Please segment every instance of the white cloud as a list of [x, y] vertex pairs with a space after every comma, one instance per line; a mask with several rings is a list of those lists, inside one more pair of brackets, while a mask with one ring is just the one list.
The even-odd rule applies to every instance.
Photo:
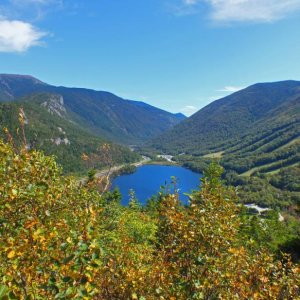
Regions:
[[278, 20], [284, 18], [290, 14], [295, 13], [295, 11], [300, 10], [300, 0], [182, 0], [184, 5], [191, 7], [201, 3], [206, 3], [210, 5], [212, 9], [211, 18], [216, 21], [223, 22], [270, 22]]
[[186, 105], [188, 106], [183, 107], [181, 110], [182, 113], [188, 116], [189, 116], [196, 112], [197, 110], [198, 112], [198, 108], [194, 106], [190, 105]]
[[29, 23], [21, 21], [15, 20], [0, 20], [0, 52], [24, 52], [33, 46], [37, 46], [42, 44], [41, 39], [47, 34], [39, 30]]
[[63, 7], [63, 0], [6, 0], [5, 2], [0, 4], [0, 52], [24, 52], [34, 46], [38, 46], [43, 44], [42, 38], [49, 34], [42, 31], [33, 25], [38, 20], [42, 19], [49, 12], [54, 11]]
[[246, 87], [232, 86], [226, 86], [223, 88], [216, 91], [221, 92], [225, 92], [232, 93], [236, 92], [245, 88]]

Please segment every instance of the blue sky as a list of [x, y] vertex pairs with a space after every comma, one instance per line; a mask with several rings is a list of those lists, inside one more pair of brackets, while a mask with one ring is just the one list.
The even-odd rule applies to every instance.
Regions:
[[91, 88], [99, 90], [106, 90], [128, 99], [141, 100], [172, 112], [183, 112], [188, 115], [212, 101], [253, 83], [291, 79], [300, 80], [300, 0], [147, 0], [0, 0], [0, 73], [30, 74], [50, 84]]

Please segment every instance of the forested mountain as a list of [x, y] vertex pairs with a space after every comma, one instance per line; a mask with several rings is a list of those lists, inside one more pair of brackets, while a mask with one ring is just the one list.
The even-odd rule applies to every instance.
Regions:
[[[235, 170], [239, 173], [242, 173], [252, 169], [252, 173], [255, 167], [264, 172], [272, 171], [284, 166], [288, 166], [296, 163], [300, 161], [300, 95], [293, 97], [277, 107], [276, 107], [266, 114], [265, 118], [253, 124], [253, 126], [246, 134], [241, 137], [240, 141], [236, 139], [232, 139], [229, 144], [225, 149], [224, 154], [224, 162], [227, 166]], [[230, 160], [232, 162], [227, 164]]]
[[[265, 129], [266, 125], [270, 129], [269, 121], [273, 115], [272, 123], [277, 124], [285, 123], [287, 119], [282, 119], [282, 114], [289, 114], [292, 110], [290, 106], [296, 105], [299, 100], [300, 92], [300, 82], [294, 81], [282, 81], [284, 82], [266, 83], [259, 83], [221, 99], [213, 102], [153, 141], [154, 146], [167, 152], [175, 153], [179, 151], [196, 154], [225, 149], [231, 139], [237, 140], [241, 138], [250, 131], [258, 133]], [[295, 118], [299, 118], [299, 111], [297, 112]]]
[[[43, 150], [48, 155], [53, 154], [57, 157], [57, 161], [61, 164], [66, 172], [80, 172], [88, 168], [95, 167], [99, 168], [105, 166], [108, 162], [102, 157], [103, 153], [102, 148], [104, 144], [109, 143], [104, 139], [99, 137], [88, 132], [76, 124], [73, 120], [72, 115], [67, 111], [62, 95], [42, 93], [21, 98], [18, 102], [12, 102], [0, 103], [0, 122], [1, 126], [0, 137], [12, 136], [15, 144], [26, 143], [27, 148]], [[138, 155], [132, 152], [126, 147], [110, 143], [110, 147], [109, 151], [110, 155], [111, 163], [116, 164], [127, 163], [135, 161], [139, 159]], [[93, 157], [93, 163], [89, 164], [81, 159], [82, 153]], [[23, 124], [25, 136], [23, 136], [22, 129], [22, 120], [20, 124], [20, 112], [23, 119]], [[4, 133], [3, 128], [8, 128], [9, 133]]]
[[181, 114], [173, 114], [139, 101], [125, 100], [111, 93], [80, 88], [74, 88], [58, 87], [46, 84], [31, 76], [2, 74], [0, 77], [0, 102], [9, 102], [16, 101], [20, 98], [31, 94], [45, 92], [57, 94], [63, 97], [65, 108], [73, 122], [92, 133], [119, 143], [128, 144], [138, 144], [163, 133], [165, 131], [181, 121], [185, 117]]
[[212, 158], [217, 158], [226, 170], [225, 178], [228, 183], [240, 187], [240, 200], [248, 203], [255, 202], [265, 206], [280, 207], [289, 207], [300, 201], [300, 187], [293, 178], [295, 174], [299, 175], [300, 155], [300, 82], [294, 81], [284, 81], [272, 83], [259, 83], [214, 102], [205, 107], [167, 132], [152, 141], [151, 147], [157, 151], [175, 155], [175, 159], [187, 167], [200, 171], [204, 169]]
[[153, 141], [152, 146], [164, 152], [176, 154], [183, 153], [198, 156], [206, 155], [211, 156], [215, 155], [224, 157], [227, 166], [240, 173], [248, 171], [254, 167], [275, 162], [287, 164], [299, 161], [300, 113], [300, 82], [294, 81], [256, 84], [210, 104], [176, 126]]

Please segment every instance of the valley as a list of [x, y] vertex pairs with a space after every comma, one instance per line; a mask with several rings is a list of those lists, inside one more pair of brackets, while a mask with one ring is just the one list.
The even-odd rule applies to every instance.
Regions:
[[10, 103], [19, 102], [33, 95], [42, 94], [55, 95], [61, 97], [64, 103], [64, 114], [69, 120], [90, 133], [114, 142], [128, 145], [133, 144], [139, 144], [160, 134], [186, 118], [183, 114], [173, 114], [160, 109], [140, 101], [135, 101], [123, 99], [111, 93], [103, 91], [97, 91], [89, 89], [79, 88], [56, 87], [42, 82], [34, 77], [23, 75], [0, 74], [0, 102]]
[[[299, 183], [284, 188], [274, 184], [280, 174], [294, 174], [298, 178], [300, 174], [300, 144], [299, 140], [300, 128], [300, 82], [294, 81], [284, 81], [286, 82], [264, 83], [256, 84], [210, 104], [159, 137], [146, 144], [150, 151], [156, 151], [174, 155], [174, 160], [191, 169], [201, 172], [207, 167], [211, 159], [216, 159], [226, 169], [223, 178], [227, 184], [240, 188], [240, 200], [244, 203], [256, 203], [262, 205], [287, 209], [296, 205], [300, 202], [300, 188]], [[290, 183], [297, 182], [296, 178], [289, 177]]]
[[0, 300], [292, 300], [300, 300], [300, 0], [162, 0], [136, 1], [32, 0], [2, 0], [0, 6]]
[[[101, 92], [80, 88], [55, 87], [30, 76], [2, 74], [0, 78], [0, 125], [5, 127], [18, 145], [24, 143], [20, 131], [20, 109], [22, 109], [24, 121], [23, 125], [26, 138], [26, 148], [44, 150], [47, 155], [55, 155], [64, 172], [82, 176], [90, 169], [105, 170], [109, 167], [116, 172], [127, 164], [139, 165], [142, 155], [148, 156], [154, 161], [174, 163], [201, 173], [206, 169], [211, 160], [217, 160], [226, 169], [223, 177], [226, 183], [241, 188], [241, 202], [247, 203], [250, 201], [258, 204], [285, 209], [299, 202], [299, 186], [290, 184], [283, 188], [273, 184], [282, 173], [294, 172], [298, 174], [300, 146], [299, 136], [300, 132], [300, 82], [288, 81], [256, 84], [210, 104], [188, 118], [180, 114], [171, 114], [141, 102], [122, 99], [108, 92]], [[98, 177], [107, 171], [96, 172]], [[8, 134], [1, 133], [3, 138]]]
[[[142, 279], [149, 278], [149, 282], [156, 282], [156, 269], [163, 270], [171, 258], [165, 249], [176, 249], [184, 259], [180, 264], [197, 261], [208, 270], [217, 268], [221, 274], [220, 280], [229, 274], [227, 261], [233, 252], [254, 265], [254, 271], [234, 264], [234, 275], [238, 269], [256, 274], [258, 269], [268, 269], [267, 258], [274, 257], [273, 271], [281, 274], [275, 264], [286, 251], [294, 262], [299, 261], [300, 147], [299, 137], [300, 127], [300, 82], [285, 82], [254, 85], [210, 104], [189, 118], [179, 114], [171, 114], [144, 103], [125, 100], [107, 92], [50, 86], [32, 77], [0, 74], [0, 124], [3, 129], [0, 142], [0, 194], [10, 202], [0, 200], [2, 209], [0, 221], [6, 229], [0, 236], [1, 243], [6, 245], [1, 260], [0, 273], [15, 268], [26, 274], [31, 271], [31, 288], [23, 283], [15, 285], [14, 280], [20, 276], [9, 272], [0, 288], [0, 294], [23, 295], [19, 287], [25, 285], [29, 293], [39, 293], [50, 299], [52, 294], [74, 298], [78, 295], [101, 295], [100, 299], [113, 299], [115, 292], [108, 292], [127, 281], [115, 266], [121, 263], [127, 274], [134, 274]], [[32, 262], [52, 272], [51, 282], [31, 269]], [[137, 291], [153, 295], [153, 286], [141, 282]], [[171, 276], [179, 270], [181, 279], [181, 266], [177, 265], [168, 269], [165, 276]], [[204, 262], [200, 256], [209, 253], [215, 262]], [[12, 220], [17, 220], [23, 231], [16, 231]], [[294, 282], [297, 271], [292, 269], [289, 282]], [[225, 257], [216, 261], [215, 249]], [[99, 282], [107, 288], [107, 292], [97, 289]], [[54, 264], [57, 275], [53, 275], [52, 256], [56, 256]], [[36, 250], [40, 258], [32, 257], [32, 247]], [[290, 287], [291, 295], [298, 295], [298, 290]], [[191, 292], [187, 289], [179, 292], [189, 297]], [[34, 285], [38, 282], [44, 282], [45, 289]], [[132, 268], [132, 256], [138, 265]], [[119, 274], [111, 276], [108, 269]], [[162, 287], [159, 292], [169, 295]], [[117, 293], [122, 299], [124, 290]], [[23, 257], [21, 268], [18, 257]], [[235, 287], [236, 278], [230, 284]], [[81, 278], [78, 285], [75, 278]], [[144, 262], [145, 250], [148, 254]], [[293, 268], [297, 265], [289, 261]], [[79, 274], [84, 269], [86, 275]], [[199, 280], [204, 280], [200, 273]], [[12, 240], [12, 236], [20, 237]]]
[[[110, 164], [133, 163], [139, 160], [140, 156], [129, 149], [127, 145], [138, 144], [162, 132], [186, 117], [181, 114], [172, 114], [154, 107], [142, 102], [126, 100], [107, 92], [98, 92], [93, 90], [74, 88], [57, 87], [44, 83], [37, 79], [30, 76], [2, 74], [0, 78], [0, 124], [2, 128], [6, 127], [18, 144], [23, 142], [17, 132], [20, 126], [19, 119], [19, 110], [23, 109], [25, 121], [24, 125], [27, 147], [43, 150], [47, 155], [55, 155], [59, 164], [61, 164], [65, 173], [84, 173], [90, 168], [100, 169]], [[106, 144], [110, 145], [109, 157], [103, 157], [102, 148]], [[82, 161], [82, 154], [89, 156], [89, 161]], [[1, 129], [0, 137], [6, 136]]]

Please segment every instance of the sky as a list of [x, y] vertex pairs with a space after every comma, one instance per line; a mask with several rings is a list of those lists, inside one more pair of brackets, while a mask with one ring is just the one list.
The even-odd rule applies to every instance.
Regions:
[[83, 87], [112, 92], [126, 99], [140, 100], [172, 112], [183, 112], [188, 116], [213, 101], [254, 83], [293, 79], [300, 80], [300, 0], [0, 0], [0, 73], [28, 74], [50, 84], [74, 87]]

